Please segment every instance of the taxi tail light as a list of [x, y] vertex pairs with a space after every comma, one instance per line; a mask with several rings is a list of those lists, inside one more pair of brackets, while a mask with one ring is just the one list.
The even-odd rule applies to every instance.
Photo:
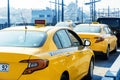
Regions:
[[49, 61], [48, 60], [40, 59], [33, 59], [29, 60], [23, 60], [19, 62], [22, 63], [28, 63], [28, 65], [26, 69], [24, 70], [23, 74], [30, 74], [34, 72], [35, 71], [43, 69], [47, 67], [49, 63]]
[[104, 38], [102, 37], [94, 37], [94, 39], [96, 39], [95, 43], [102, 42], [100, 41], [104, 41]]

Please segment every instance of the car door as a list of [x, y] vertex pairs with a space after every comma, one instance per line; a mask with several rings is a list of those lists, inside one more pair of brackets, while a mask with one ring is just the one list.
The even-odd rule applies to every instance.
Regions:
[[111, 45], [111, 50], [114, 50], [117, 45], [117, 38], [113, 33], [109, 27], [107, 27], [110, 35], [111, 44], [110, 47]]
[[116, 36], [114, 35], [113, 34], [109, 27], [107, 26], [105, 27], [104, 28], [104, 29], [106, 33], [108, 40], [108, 41], [110, 45], [110, 51], [114, 49], [116, 45]]
[[82, 54], [82, 50], [80, 54], [80, 51], [78, 49], [78, 47], [81, 43], [82, 45], [82, 41], [80, 44], [78, 40], [77, 41], [75, 46], [73, 46], [73, 42], [70, 37], [67, 30], [59, 30], [59, 32], [58, 30], [54, 36], [54, 41], [59, 50], [62, 50], [60, 51], [64, 52], [64, 55], [60, 56], [64, 58], [60, 58], [64, 60], [61, 61], [65, 61], [63, 63], [66, 68], [67, 71], [68, 69], [71, 79], [74, 80], [81, 79], [79, 77], [82, 72], [83, 71], [79, 71], [82, 70], [83, 67], [81, 67], [85, 64], [82, 64], [83, 62], [84, 61], [79, 59], [83, 59]]
[[[87, 72], [89, 67], [89, 63], [91, 58], [91, 55], [89, 55], [89, 50], [85, 49], [85, 47], [83, 45], [82, 40], [77, 36], [79, 35], [75, 35], [77, 34], [70, 30], [67, 30], [67, 32], [70, 38], [72, 43], [72, 47], [77, 48], [75, 51], [70, 52], [70, 54], [74, 55], [72, 56], [72, 60], [71, 61], [74, 59], [73, 64], [74, 62], [74, 68], [70, 68], [73, 69], [72, 72], [73, 70], [72, 75], [75, 75], [76, 77], [77, 78], [72, 80], [77, 80], [82, 78]], [[67, 62], [71, 63], [70, 61]]]

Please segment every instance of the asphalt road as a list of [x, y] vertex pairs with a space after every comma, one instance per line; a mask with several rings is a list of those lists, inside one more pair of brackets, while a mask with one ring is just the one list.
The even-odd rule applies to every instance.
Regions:
[[120, 53], [120, 49], [118, 49], [116, 53], [113, 53], [113, 51], [110, 55], [110, 56], [109, 60], [104, 60], [100, 57], [102, 56], [96, 56], [95, 65], [94, 69], [94, 73], [93, 80], [101, 80], [101, 79], [105, 74], [107, 71], [112, 65], [116, 59], [119, 55]]

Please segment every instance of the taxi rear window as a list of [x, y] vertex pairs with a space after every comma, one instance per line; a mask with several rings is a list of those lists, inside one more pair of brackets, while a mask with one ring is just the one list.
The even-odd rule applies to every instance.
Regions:
[[61, 23], [58, 23], [54, 26], [61, 27], [69, 27], [69, 23], [59, 22]]
[[74, 28], [75, 33], [76, 32], [82, 32], [95, 33], [100, 33], [101, 29], [100, 27], [94, 26], [92, 26], [88, 27], [90, 26], [78, 27], [80, 26]]
[[0, 46], [4, 46], [19, 47], [41, 47], [44, 43], [46, 39], [47, 35], [45, 32], [41, 32], [31, 31], [0, 31], [0, 36], [2, 36], [2, 38], [0, 40]]

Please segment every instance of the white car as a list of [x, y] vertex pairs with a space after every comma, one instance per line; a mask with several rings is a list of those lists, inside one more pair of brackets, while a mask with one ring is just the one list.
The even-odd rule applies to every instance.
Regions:
[[70, 21], [66, 21], [64, 22], [59, 22], [54, 26], [61, 27], [70, 27], [72, 30], [76, 25], [76, 24]]

